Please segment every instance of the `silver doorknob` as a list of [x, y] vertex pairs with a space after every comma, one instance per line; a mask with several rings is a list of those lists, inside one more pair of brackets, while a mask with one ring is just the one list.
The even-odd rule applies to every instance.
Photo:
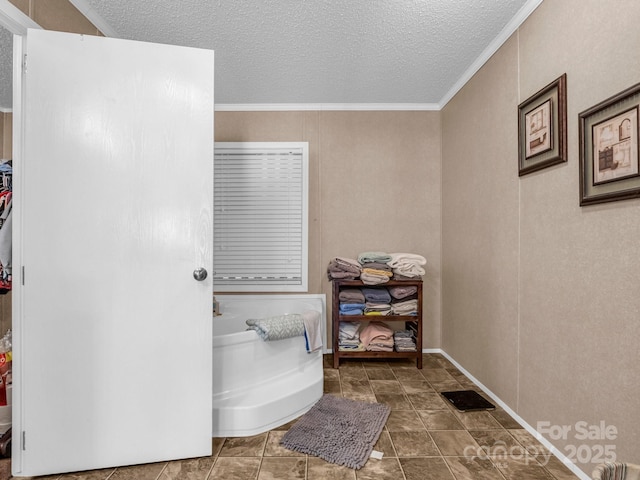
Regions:
[[207, 272], [205, 268], [199, 268], [193, 271], [193, 275], [194, 279], [198, 281], [202, 281], [206, 279], [207, 277]]

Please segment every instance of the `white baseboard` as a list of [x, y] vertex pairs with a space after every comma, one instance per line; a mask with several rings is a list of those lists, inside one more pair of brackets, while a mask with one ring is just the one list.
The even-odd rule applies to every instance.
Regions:
[[[440, 348], [428, 348], [422, 350], [422, 353], [436, 353], [442, 355], [454, 365], [467, 377], [503, 409], [519, 424], [532, 435], [557, 458], [573, 473], [582, 480], [591, 480], [591, 477], [584, 472], [575, 464], [570, 460], [548, 440], [534, 428], [523, 419], [496, 395], [456, 361], [448, 354]], [[322, 353], [329, 354], [333, 353], [333, 349], [324, 349]]]
[[496, 395], [489, 389], [485, 386], [449, 355], [441, 349], [423, 349], [423, 353], [440, 353], [459, 369], [462, 373], [481, 389], [485, 393], [503, 409], [519, 424], [532, 435], [581, 480], [591, 480], [591, 477], [584, 472], [575, 464], [570, 460], [548, 440], [535, 429], [525, 421]]

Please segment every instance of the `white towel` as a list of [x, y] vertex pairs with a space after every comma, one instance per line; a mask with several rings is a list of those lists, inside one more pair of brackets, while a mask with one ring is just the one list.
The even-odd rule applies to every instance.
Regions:
[[305, 336], [307, 352], [310, 353], [315, 351], [321, 349], [323, 345], [322, 340], [322, 334], [320, 320], [320, 312], [309, 310], [302, 313], [302, 316], [305, 329]]
[[393, 268], [394, 273], [408, 277], [416, 277], [425, 275], [425, 270], [423, 267], [427, 262], [423, 256], [417, 254], [407, 253], [390, 253], [391, 259], [387, 264]]

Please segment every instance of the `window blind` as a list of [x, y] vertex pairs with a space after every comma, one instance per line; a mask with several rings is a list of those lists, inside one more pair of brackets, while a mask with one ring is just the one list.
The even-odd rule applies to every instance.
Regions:
[[216, 143], [214, 168], [214, 291], [307, 291], [308, 229], [308, 143], [263, 143]]

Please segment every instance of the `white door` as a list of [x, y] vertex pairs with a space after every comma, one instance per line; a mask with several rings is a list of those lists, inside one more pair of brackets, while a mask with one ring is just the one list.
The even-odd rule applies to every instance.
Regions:
[[212, 276], [197, 282], [194, 270], [212, 269], [213, 51], [46, 31], [32, 30], [18, 49], [26, 53], [26, 70], [17, 89], [23, 103], [15, 106], [18, 147], [15, 159], [14, 314], [14, 363], [13, 474], [22, 476], [54, 473], [211, 455], [211, 305]]

